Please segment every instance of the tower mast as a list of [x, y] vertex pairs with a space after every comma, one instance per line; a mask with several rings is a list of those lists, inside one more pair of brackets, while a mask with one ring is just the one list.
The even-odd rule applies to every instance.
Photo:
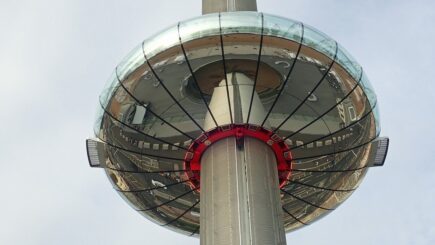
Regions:
[[[201, 245], [260, 245], [264, 244], [279, 245], [285, 245], [286, 243], [278, 185], [278, 180], [276, 162], [274, 155], [267, 145], [254, 139], [248, 138], [244, 140], [243, 147], [238, 146], [236, 138], [230, 138], [220, 141], [210, 147], [202, 158], [201, 199], [200, 237]], [[253, 82], [243, 74], [228, 74], [227, 80], [235, 83], [230, 85], [232, 110], [226, 111], [227, 108], [217, 101], [225, 96], [225, 92], [221, 87], [215, 89], [210, 107], [212, 111], [225, 112], [220, 119], [231, 125], [232, 121], [227, 120], [229, 115], [234, 113], [235, 123], [243, 123], [250, 96], [245, 92], [253, 90]], [[257, 11], [257, 5], [256, 0], [202, 0], [202, 14], [220, 12], [251, 11]], [[254, 107], [256, 112], [253, 121], [261, 120], [264, 110], [256, 92], [255, 94]], [[211, 120], [206, 119], [204, 128], [212, 128]], [[238, 84], [251, 84], [242, 86]]]
[[[209, 147], [201, 159], [201, 190], [200, 197], [201, 201], [200, 212], [200, 245], [286, 245], [281, 201], [279, 189], [277, 162], [274, 154], [267, 144], [256, 139], [247, 137], [239, 141], [234, 136], [219, 141]], [[233, 124], [230, 119], [231, 113], [235, 124], [243, 124], [246, 120], [254, 82], [244, 74], [238, 73], [227, 74], [228, 88], [231, 110], [221, 100], [227, 96], [225, 88], [225, 80], [221, 81], [221, 86], [215, 88], [209, 107], [219, 123], [223, 125]], [[252, 125], [260, 125], [266, 113], [258, 95], [254, 92], [251, 121]], [[208, 113], [205, 122], [204, 129], [212, 129], [214, 125]]]
[[202, 0], [202, 13], [205, 14], [219, 12], [224, 12], [245, 11], [257, 11], [257, 5], [256, 0]]

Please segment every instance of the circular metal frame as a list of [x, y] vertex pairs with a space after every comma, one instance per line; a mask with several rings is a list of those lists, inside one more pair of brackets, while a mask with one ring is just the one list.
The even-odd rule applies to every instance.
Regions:
[[200, 192], [200, 181], [201, 159], [204, 152], [214, 143], [225, 138], [234, 137], [239, 148], [243, 148], [243, 137], [249, 137], [257, 139], [263, 142], [271, 148], [275, 154], [279, 180], [279, 187], [282, 188], [287, 183], [290, 178], [292, 166], [292, 156], [289, 148], [282, 139], [281, 137], [271, 131], [256, 125], [240, 124], [232, 124], [219, 127], [204, 133], [191, 144], [186, 153], [184, 160], [184, 167], [185, 173], [192, 187]]

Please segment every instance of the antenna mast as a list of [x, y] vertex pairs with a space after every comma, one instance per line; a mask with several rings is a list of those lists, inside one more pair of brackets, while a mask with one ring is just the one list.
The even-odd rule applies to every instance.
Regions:
[[256, 0], [202, 0], [202, 13], [205, 14], [219, 12], [224, 12], [245, 11], [257, 11], [257, 5]]

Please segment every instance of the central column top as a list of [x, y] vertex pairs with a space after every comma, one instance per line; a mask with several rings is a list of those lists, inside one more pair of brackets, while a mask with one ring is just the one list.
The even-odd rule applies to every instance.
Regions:
[[256, 0], [202, 0], [202, 14], [205, 14], [219, 12], [224, 12], [245, 11], [257, 11], [257, 5]]

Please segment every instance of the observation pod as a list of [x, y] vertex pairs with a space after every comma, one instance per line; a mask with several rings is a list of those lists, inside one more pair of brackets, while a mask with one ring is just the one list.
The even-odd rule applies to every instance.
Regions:
[[285, 233], [308, 225], [328, 214], [346, 200], [359, 185], [370, 167], [383, 165], [387, 153], [389, 140], [381, 137], [377, 99], [368, 79], [360, 65], [335, 41], [312, 27], [296, 21], [272, 15], [251, 11], [211, 13], [214, 9], [206, 9], [204, 15], [177, 24], [146, 40], [135, 48], [116, 68], [100, 96], [100, 104], [94, 129], [96, 138], [86, 140], [90, 166], [103, 168], [117, 192], [139, 213], [158, 224], [191, 236], [201, 235], [201, 244], [285, 244]]

